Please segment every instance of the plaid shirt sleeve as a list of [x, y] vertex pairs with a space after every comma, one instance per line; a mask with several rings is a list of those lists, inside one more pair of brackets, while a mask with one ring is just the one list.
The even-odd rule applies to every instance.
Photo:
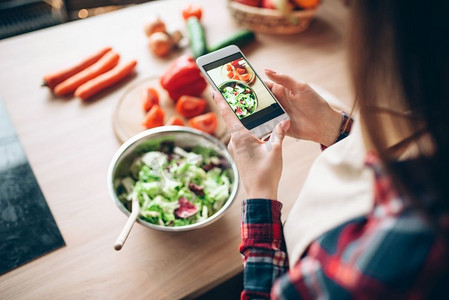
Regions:
[[371, 213], [351, 220], [325, 233], [310, 244], [306, 252], [292, 269], [288, 269], [288, 260], [282, 232], [282, 224], [280, 220], [281, 203], [275, 200], [261, 199], [248, 199], [243, 204], [242, 229], [242, 241], [240, 247], [244, 263], [244, 290], [241, 295], [241, 299], [310, 299], [420, 299], [437, 298], [442, 299], [441, 295], [449, 296], [449, 258], [447, 246], [420, 214], [406, 204], [391, 186], [391, 180], [376, 171], [375, 204]]
[[269, 298], [273, 282], [287, 271], [288, 267], [288, 263], [282, 225], [280, 217], [281, 213], [282, 203], [278, 201], [265, 199], [249, 199], [244, 201], [242, 208], [242, 225], [241, 229], [242, 241], [239, 250], [243, 256], [244, 270], [244, 290], [242, 293], [242, 299], [264, 299]]

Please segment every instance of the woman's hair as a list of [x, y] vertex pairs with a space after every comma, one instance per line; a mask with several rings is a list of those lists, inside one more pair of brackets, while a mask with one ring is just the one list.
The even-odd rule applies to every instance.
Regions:
[[[360, 0], [351, 2], [352, 13], [349, 52], [349, 59], [356, 97], [356, 104], [360, 111], [360, 118], [368, 137], [378, 153], [381, 160], [390, 173], [394, 182], [402, 192], [409, 196], [413, 203], [435, 222], [439, 222], [440, 213], [449, 211], [449, 20], [449, 2], [442, 0], [431, 1], [379, 0]], [[411, 140], [417, 148], [419, 158], [415, 160], [413, 172], [398, 166], [395, 149]], [[428, 200], [429, 190], [424, 191], [422, 185], [423, 180], [430, 187], [432, 200]], [[394, 137], [409, 137], [394, 146], [398, 140]]]

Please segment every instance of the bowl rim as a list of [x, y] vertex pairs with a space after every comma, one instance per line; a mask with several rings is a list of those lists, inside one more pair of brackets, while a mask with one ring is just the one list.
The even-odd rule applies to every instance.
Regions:
[[186, 133], [195, 135], [208, 140], [216, 145], [224, 151], [222, 153], [229, 162], [234, 176], [232, 189], [229, 197], [221, 208], [211, 216], [197, 223], [182, 226], [172, 227], [164, 226], [153, 224], [137, 218], [136, 222], [146, 227], [161, 231], [175, 232], [186, 231], [203, 227], [216, 221], [223, 216], [225, 211], [232, 205], [235, 200], [239, 187], [239, 175], [237, 167], [229, 152], [224, 144], [216, 138], [199, 130], [182, 126], [163, 126], [146, 130], [135, 135], [126, 141], [118, 148], [111, 161], [108, 168], [107, 179], [108, 190], [115, 204], [126, 216], [130, 216], [130, 212], [117, 197], [114, 187], [114, 172], [120, 160], [125, 152], [137, 142], [152, 135], [160, 133]]

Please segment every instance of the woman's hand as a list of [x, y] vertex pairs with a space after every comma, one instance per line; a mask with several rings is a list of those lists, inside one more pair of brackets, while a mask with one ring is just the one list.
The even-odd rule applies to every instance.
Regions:
[[291, 125], [287, 135], [295, 138], [299, 138], [314, 141], [326, 146], [332, 145], [338, 137], [342, 118], [341, 113], [334, 109], [317, 93], [307, 84], [295, 80], [288, 75], [280, 74], [268, 69], [264, 69], [266, 74], [273, 82], [266, 83], [276, 97], [289, 115], [291, 120]]
[[278, 186], [282, 171], [282, 143], [286, 133], [289, 128], [290, 121], [283, 121], [276, 126], [269, 140], [265, 142], [258, 139], [251, 134], [240, 122], [220, 94], [214, 91], [214, 99], [218, 106], [225, 122], [229, 130], [231, 130], [231, 136], [228, 148], [238, 168], [248, 198], [258, 198], [277, 199]]

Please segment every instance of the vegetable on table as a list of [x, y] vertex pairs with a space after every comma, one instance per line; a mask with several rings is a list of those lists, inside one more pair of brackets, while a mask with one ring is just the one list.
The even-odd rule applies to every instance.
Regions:
[[142, 96], [142, 106], [144, 111], [147, 112], [155, 105], [158, 105], [159, 103], [159, 94], [157, 90], [153, 87], [148, 87], [150, 88], [145, 89]]
[[169, 33], [166, 29], [166, 25], [159, 17], [153, 16], [153, 19], [145, 25], [144, 31], [149, 40], [149, 48], [153, 54], [162, 57], [167, 56], [173, 49], [177, 47], [179, 43], [182, 38], [182, 34], [179, 30]]
[[171, 37], [165, 32], [154, 32], [149, 38], [149, 47], [152, 52], [156, 55], [161, 57], [169, 54], [173, 46], [173, 43]]
[[165, 114], [161, 107], [158, 105], [154, 105], [146, 115], [145, 114], [144, 120], [142, 124], [144, 127], [148, 129], [164, 125], [164, 120]]
[[166, 26], [164, 22], [158, 17], [157, 16], [153, 16], [153, 19], [146, 23], [144, 28], [145, 34], [149, 37], [153, 34], [157, 32], [161, 32], [166, 33]]
[[88, 57], [76, 64], [68, 68], [49, 74], [48, 74], [43, 77], [43, 86], [46, 86], [53, 90], [56, 85], [64, 81], [74, 75], [82, 71], [95, 63], [101, 58], [108, 52], [113, 49], [110, 47], [105, 47], [96, 53]]
[[185, 124], [183, 120], [176, 116], [172, 116], [166, 123], [165, 125], [169, 126], [172, 125], [181, 126], [185, 126]]
[[187, 118], [189, 118], [197, 116], [203, 113], [205, 109], [207, 104], [206, 100], [202, 98], [185, 95], [182, 95], [178, 100], [176, 104], [176, 111], [181, 115]]
[[201, 20], [202, 16], [202, 9], [200, 6], [193, 4], [189, 4], [187, 7], [182, 10], [182, 14], [185, 21], [186, 20], [193, 16], [197, 18], [199, 20]]
[[149, 38], [149, 47], [153, 54], [162, 57], [167, 56], [173, 49], [177, 47], [183, 36], [181, 32], [178, 30], [170, 34], [166, 32], [156, 32], [152, 34]]
[[137, 64], [137, 60], [133, 60], [121, 66], [118, 66], [107, 72], [102, 74], [95, 78], [85, 83], [76, 89], [75, 95], [83, 100], [86, 100], [104, 89], [113, 85], [132, 73], [135, 68]]
[[187, 19], [187, 28], [189, 36], [190, 46], [194, 57], [197, 58], [207, 53], [208, 52], [204, 30], [203, 26], [198, 18], [194, 16], [192, 16]]
[[171, 48], [178, 47], [179, 43], [183, 37], [183, 36], [180, 30], [177, 30], [169, 34], [170, 36], [172, 41], [173, 47]]
[[109, 51], [95, 63], [89, 67], [58, 84], [54, 89], [54, 94], [58, 96], [63, 96], [69, 94], [73, 92], [79, 87], [83, 84], [99, 75], [104, 73], [110, 70], [116, 66], [120, 58], [119, 54], [113, 51]]
[[188, 121], [190, 126], [193, 128], [201, 130], [209, 134], [213, 134], [217, 128], [218, 126], [218, 122], [216, 114], [212, 112], [197, 116], [193, 118]]
[[160, 81], [161, 86], [167, 91], [171, 99], [176, 101], [183, 95], [196, 96], [200, 96], [206, 87], [207, 84], [193, 58], [187, 55], [183, 55], [172, 62], [168, 67], [164, 74], [161, 76]]
[[230, 45], [235, 45], [241, 48], [246, 46], [253, 42], [255, 40], [255, 36], [254, 32], [247, 30], [242, 30], [221, 41], [214, 45], [210, 47], [209, 47], [208, 51], [211, 52], [215, 51]]

